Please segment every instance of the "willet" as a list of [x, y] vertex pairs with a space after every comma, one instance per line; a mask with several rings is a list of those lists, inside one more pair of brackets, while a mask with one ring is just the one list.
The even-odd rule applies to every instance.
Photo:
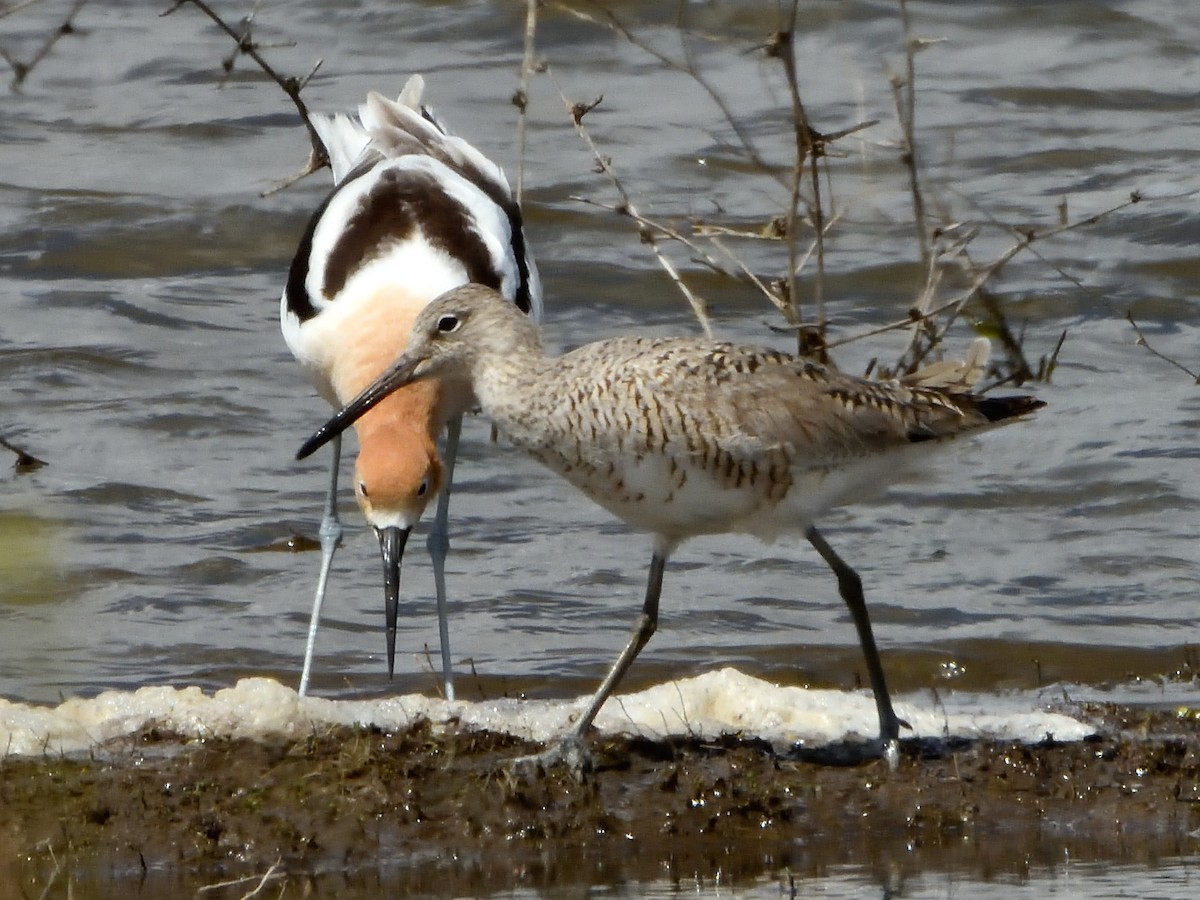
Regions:
[[771, 350], [696, 339], [617, 338], [586, 345], [555, 359], [543, 355], [538, 327], [487, 287], [470, 285], [450, 291], [418, 314], [407, 350], [387, 371], [302, 446], [300, 458], [314, 451], [398, 388], [435, 377], [469, 382], [480, 406], [502, 434], [616, 516], [654, 536], [648, 586], [631, 637], [571, 731], [544, 758], [580, 763], [587, 757], [583, 739], [598, 711], [656, 628], [664, 567], [671, 552], [685, 539], [702, 534], [747, 533], [769, 541], [788, 531], [803, 533], [834, 572], [857, 630], [875, 699], [884, 752], [893, 752], [902, 722], [894, 712], [866, 608], [860, 578], [828, 544], [813, 523], [825, 510], [896, 481], [902, 463], [941, 441], [1030, 413], [1045, 404], [1030, 396], [981, 397], [939, 374], [938, 387], [917, 380], [876, 382], [845, 375], [811, 361]]
[[[330, 156], [336, 187], [312, 216], [293, 261], [281, 303], [282, 330], [289, 348], [308, 371], [321, 395], [338, 407], [378, 376], [407, 343], [414, 318], [427, 303], [454, 286], [475, 281], [496, 288], [524, 314], [541, 317], [541, 289], [534, 263], [526, 250], [520, 210], [500, 169], [464, 140], [451, 135], [420, 101], [424, 80], [414, 74], [395, 103], [372, 92], [353, 119], [345, 115], [313, 116], [313, 123]], [[365, 518], [378, 534], [384, 567], [388, 671], [393, 672], [401, 558], [409, 533], [432, 498], [440, 493], [436, 518], [427, 542], [434, 569], [445, 694], [454, 698], [443, 567], [448, 549], [448, 503], [461, 422], [470, 395], [432, 382], [403, 390], [357, 425], [360, 448], [354, 475], [355, 496]], [[322, 557], [298, 693], [307, 692], [319, 619], [332, 560], [343, 531], [337, 513], [337, 487], [341, 439], [334, 442], [321, 536]], [[443, 464], [435, 445], [442, 427], [447, 427]]]

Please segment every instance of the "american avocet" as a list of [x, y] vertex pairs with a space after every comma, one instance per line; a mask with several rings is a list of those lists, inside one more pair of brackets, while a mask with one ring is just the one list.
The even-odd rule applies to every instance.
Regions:
[[582, 739], [600, 708], [656, 629], [662, 578], [667, 557], [685, 539], [702, 534], [749, 533], [769, 542], [787, 531], [803, 533], [834, 572], [857, 629], [877, 707], [883, 749], [891, 755], [902, 724], [893, 709], [866, 608], [859, 576], [836, 554], [813, 524], [827, 509], [896, 480], [903, 459], [939, 441], [1030, 413], [1045, 404], [1030, 396], [985, 397], [973, 394], [939, 368], [933, 381], [871, 382], [771, 350], [702, 340], [621, 338], [588, 344], [556, 359], [543, 356], [538, 329], [489, 288], [470, 285], [453, 290], [426, 307], [416, 319], [408, 347], [398, 361], [306, 443], [298, 455], [308, 455], [398, 388], [434, 377], [468, 380], [483, 411], [504, 435], [616, 516], [654, 536], [648, 588], [631, 637], [574, 727], [544, 758], [579, 762], [587, 756]]
[[[313, 116], [313, 124], [329, 154], [336, 186], [312, 216], [293, 261], [281, 303], [281, 325], [288, 346], [312, 377], [320, 394], [336, 408], [380, 374], [407, 343], [414, 318], [425, 305], [446, 290], [469, 281], [495, 288], [522, 313], [541, 318], [541, 290], [536, 268], [526, 248], [520, 210], [500, 169], [466, 141], [451, 135], [421, 102], [423, 78], [413, 75], [395, 102], [371, 92], [355, 120], [345, 115]], [[444, 684], [448, 698], [454, 698], [444, 580], [449, 496], [461, 420], [471, 401], [470, 391], [433, 382], [405, 389], [357, 425], [360, 447], [354, 474], [355, 495], [365, 518], [378, 534], [384, 567], [388, 670], [393, 673], [400, 565], [407, 537], [432, 497], [441, 494], [428, 544], [435, 575]], [[317, 628], [331, 563], [343, 531], [336, 511], [340, 439], [333, 444], [325, 511], [320, 529], [322, 560], [312, 611], [299, 692], [307, 692]], [[447, 425], [443, 464], [436, 450], [437, 434]]]

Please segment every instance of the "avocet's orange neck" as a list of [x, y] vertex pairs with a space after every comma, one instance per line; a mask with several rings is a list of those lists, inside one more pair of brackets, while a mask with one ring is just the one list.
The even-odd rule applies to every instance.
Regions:
[[[443, 422], [440, 385], [436, 380], [409, 385], [387, 397], [355, 424], [359, 446], [355, 475], [355, 492], [364, 513], [374, 527], [411, 527], [441, 486], [441, 463], [435, 445]], [[331, 311], [327, 368], [329, 384], [339, 402], [346, 403], [377, 378], [404, 352], [410, 338], [412, 323], [425, 302], [395, 285], [386, 285], [369, 294], [349, 293], [339, 297]]]
[[[340, 298], [336, 303], [346, 303], [329, 334], [331, 345], [326, 353], [329, 383], [339, 403], [345, 404], [371, 383], [399, 358], [408, 345], [415, 318], [429, 301], [394, 285], [386, 285], [370, 293]], [[469, 389], [461, 385], [443, 385], [435, 380], [407, 386], [397, 391], [360, 419], [356, 428], [361, 437], [365, 431], [397, 427], [402, 421], [436, 435], [447, 419], [464, 411], [472, 404]]]
[[331, 363], [330, 380], [339, 401], [346, 403], [375, 379], [404, 352], [409, 342], [414, 319], [428, 302], [391, 285], [365, 295], [339, 297], [330, 313], [332, 329], [326, 337], [337, 346], [328, 348], [327, 355]]

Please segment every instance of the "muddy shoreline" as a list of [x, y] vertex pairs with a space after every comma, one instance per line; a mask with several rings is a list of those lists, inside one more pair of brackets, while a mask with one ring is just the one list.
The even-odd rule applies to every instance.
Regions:
[[1145, 864], [1194, 852], [1200, 827], [1200, 718], [1192, 711], [1095, 706], [1085, 710], [1101, 735], [1084, 742], [1040, 744], [907, 742], [894, 772], [881, 760], [837, 765], [774, 753], [762, 743], [729, 737], [719, 741], [596, 739], [596, 770], [581, 784], [561, 770], [516, 778], [503, 763], [537, 747], [509, 736], [458, 732], [423, 724], [394, 735], [366, 729], [329, 729], [300, 741], [192, 740], [152, 729], [82, 758], [7, 759], [0, 764], [0, 893], [38, 896], [44, 885], [71, 878], [76, 897], [103, 896], [116, 882], [141, 884], [143, 896], [246, 878], [252, 881], [206, 892], [208, 896], [241, 896], [264, 875], [287, 888], [332, 881], [340, 895], [383, 888], [410, 893], [460, 894], [567, 885], [674, 879], [737, 883], [766, 876], [815, 875], [837, 865], [866, 866], [885, 884], [930, 869], [1019, 878], [1032, 867], [1087, 861]]

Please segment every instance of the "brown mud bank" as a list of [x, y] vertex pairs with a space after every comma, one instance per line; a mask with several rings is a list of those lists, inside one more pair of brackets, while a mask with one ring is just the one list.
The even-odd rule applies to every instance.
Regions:
[[116, 884], [125, 896], [190, 896], [241, 897], [262, 884], [262, 896], [373, 896], [380, 892], [461, 895], [555, 886], [660, 881], [743, 883], [766, 876], [813, 876], [844, 864], [865, 867], [886, 884], [918, 872], [952, 871], [980, 878], [1023, 876], [1032, 868], [1091, 860], [1143, 864], [1196, 852], [1200, 827], [1200, 718], [1192, 711], [1093, 706], [1085, 710], [1102, 736], [1075, 743], [907, 743], [895, 772], [880, 760], [838, 765], [774, 753], [762, 744], [730, 738], [717, 742], [598, 739], [594, 744], [596, 770], [581, 784], [559, 770], [518, 779], [507, 773], [504, 761], [535, 748], [514, 738], [418, 726], [398, 734], [339, 728], [298, 741], [185, 740], [152, 730], [83, 758], [10, 759], [0, 762], [0, 896], [112, 896]]

